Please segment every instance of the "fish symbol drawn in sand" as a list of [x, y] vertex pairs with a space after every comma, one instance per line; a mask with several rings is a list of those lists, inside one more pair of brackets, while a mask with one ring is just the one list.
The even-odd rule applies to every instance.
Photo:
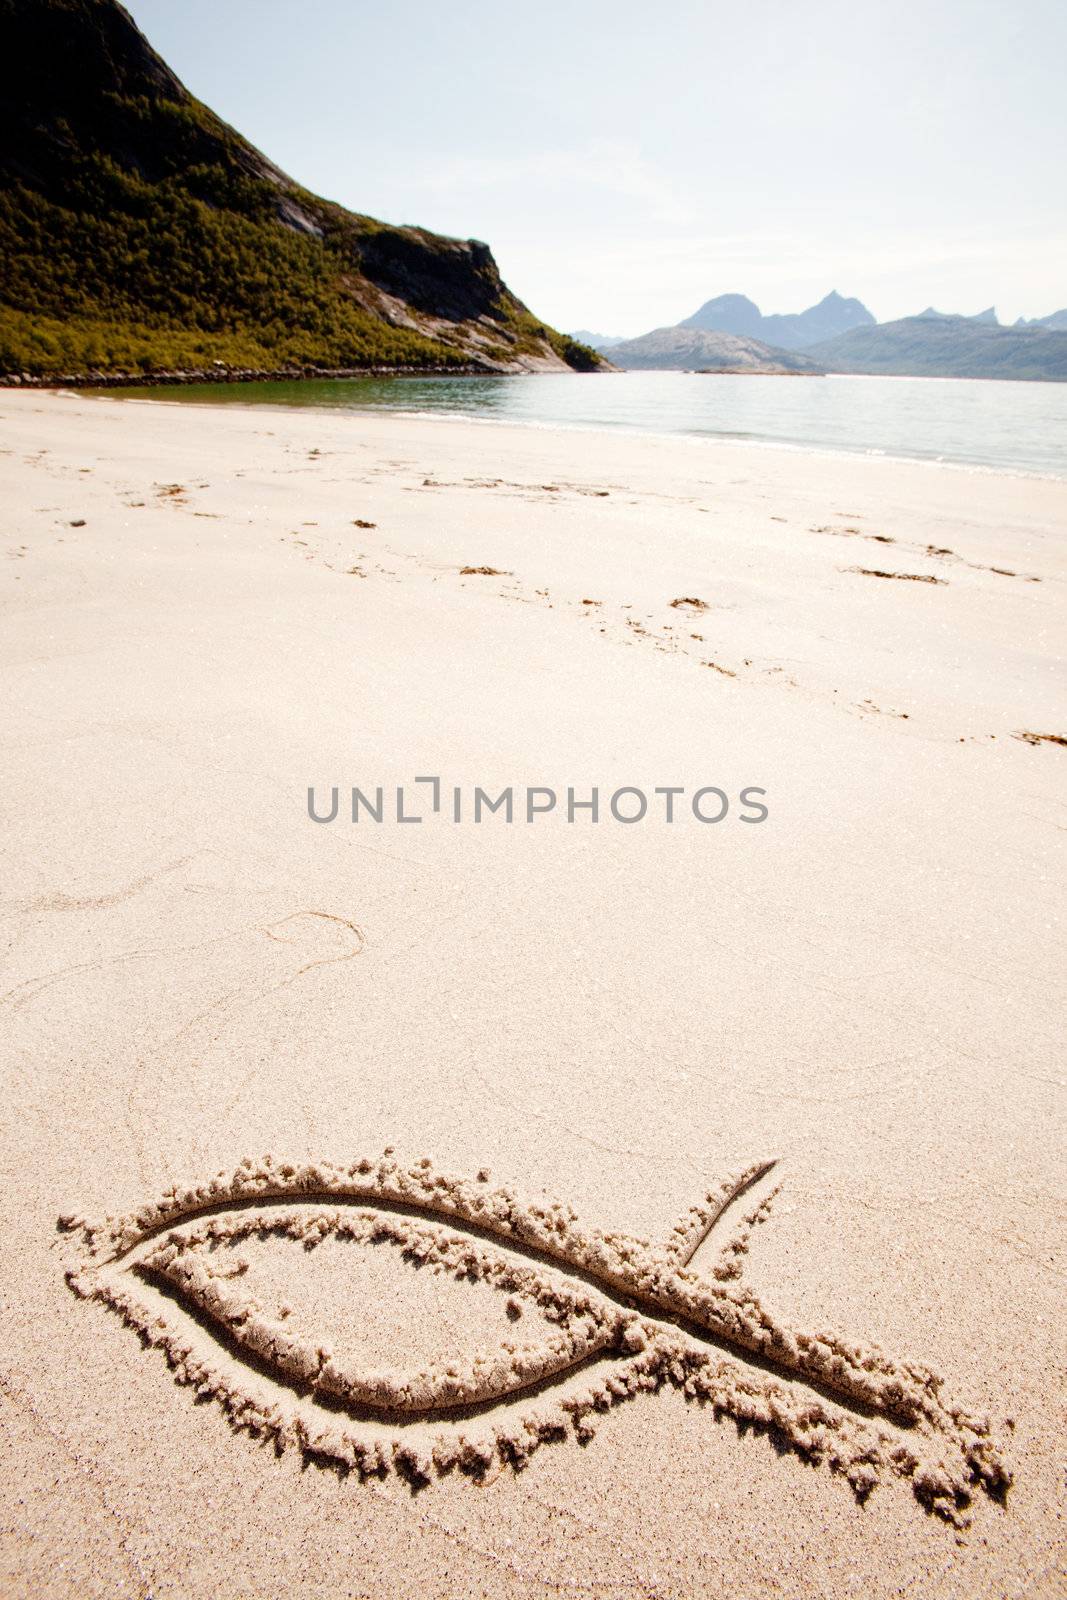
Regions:
[[[565, 1203], [521, 1198], [510, 1188], [436, 1171], [427, 1157], [405, 1166], [389, 1151], [348, 1165], [251, 1160], [200, 1185], [174, 1188], [133, 1214], [96, 1223], [68, 1215], [59, 1224], [80, 1243], [80, 1261], [66, 1273], [74, 1292], [117, 1310], [147, 1345], [162, 1348], [176, 1377], [221, 1404], [235, 1427], [368, 1475], [397, 1470], [416, 1483], [456, 1468], [481, 1475], [498, 1463], [521, 1467], [542, 1442], [592, 1436], [594, 1418], [620, 1402], [673, 1387], [695, 1404], [774, 1436], [775, 1442], [847, 1478], [861, 1500], [882, 1480], [903, 1479], [926, 1509], [959, 1524], [978, 1489], [1001, 1501], [1012, 1478], [987, 1420], [952, 1403], [935, 1371], [830, 1333], [799, 1332], [774, 1314], [740, 1278], [748, 1234], [769, 1212], [775, 1189], [734, 1225], [708, 1269], [692, 1264], [698, 1248], [735, 1203], [769, 1174], [774, 1162], [758, 1163], [727, 1179], [682, 1217], [664, 1245], [589, 1227]], [[327, 1238], [362, 1247], [393, 1246], [401, 1263], [501, 1293], [500, 1338], [471, 1352], [403, 1370], [371, 1366], [358, 1348], [332, 1349], [246, 1285], [247, 1253], [264, 1240], [289, 1241], [310, 1252]]]

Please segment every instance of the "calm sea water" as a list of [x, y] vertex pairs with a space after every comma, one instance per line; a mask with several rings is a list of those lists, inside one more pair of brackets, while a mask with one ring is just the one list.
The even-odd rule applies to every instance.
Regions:
[[381, 410], [567, 429], [622, 430], [930, 460], [1067, 478], [1067, 384], [836, 376], [818, 379], [653, 372], [591, 375], [554, 374], [499, 377], [359, 379], [252, 384], [210, 384], [102, 392], [131, 394], [170, 402], [311, 407], [355, 413]]

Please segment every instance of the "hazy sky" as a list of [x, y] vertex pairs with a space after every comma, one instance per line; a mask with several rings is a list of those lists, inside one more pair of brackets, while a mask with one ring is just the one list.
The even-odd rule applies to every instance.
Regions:
[[631, 335], [682, 319], [713, 294], [745, 291], [767, 311], [798, 311], [832, 289], [858, 295], [881, 321], [925, 308], [973, 313], [993, 303], [1003, 321], [1067, 306], [1067, 4], [1062, 0], [740, 0], [653, 4], [646, 0], [547, 0], [528, 6], [478, 0], [126, 0], [139, 26], [191, 89], [304, 185], [357, 211], [490, 242], [509, 287], [555, 326]]

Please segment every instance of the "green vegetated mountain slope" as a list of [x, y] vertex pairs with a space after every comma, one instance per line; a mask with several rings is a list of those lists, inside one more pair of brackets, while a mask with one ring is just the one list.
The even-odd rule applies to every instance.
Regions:
[[824, 370], [809, 354], [774, 348], [753, 338], [681, 325], [658, 329], [634, 339], [612, 344], [609, 353], [612, 364], [625, 369], [678, 369], [765, 374], [791, 373], [817, 375]]
[[806, 353], [832, 372], [869, 374], [1067, 381], [1067, 332], [1039, 325], [1004, 327], [988, 320], [928, 313], [870, 327], [861, 327], [808, 348]]
[[387, 226], [303, 190], [189, 92], [148, 44], [118, 0], [0, 0], [0, 372], [63, 373], [205, 368], [214, 362], [245, 368], [467, 367], [489, 370], [594, 369], [603, 364], [599, 355], [542, 324], [505, 287], [487, 244], [441, 237], [416, 227]]

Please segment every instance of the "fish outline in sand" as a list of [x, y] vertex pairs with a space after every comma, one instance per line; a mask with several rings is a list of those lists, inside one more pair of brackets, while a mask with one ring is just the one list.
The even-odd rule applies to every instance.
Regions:
[[[670, 1386], [736, 1422], [772, 1431], [801, 1456], [845, 1476], [861, 1500], [884, 1478], [905, 1479], [924, 1508], [958, 1525], [965, 1520], [977, 1489], [1002, 1502], [1012, 1477], [988, 1422], [945, 1399], [942, 1379], [930, 1369], [830, 1333], [804, 1334], [774, 1315], [741, 1279], [740, 1264], [750, 1230], [768, 1214], [776, 1189], [727, 1238], [711, 1271], [697, 1271], [692, 1258], [729, 1208], [774, 1168], [774, 1161], [757, 1162], [724, 1180], [678, 1220], [664, 1245], [585, 1225], [569, 1205], [492, 1186], [485, 1168], [474, 1179], [438, 1172], [426, 1156], [405, 1167], [388, 1148], [382, 1156], [341, 1165], [246, 1159], [233, 1173], [168, 1192], [130, 1215], [93, 1222], [68, 1214], [58, 1225], [81, 1243], [81, 1261], [65, 1274], [74, 1293], [115, 1309], [150, 1345], [161, 1346], [177, 1378], [220, 1403], [234, 1426], [368, 1475], [396, 1468], [417, 1483], [457, 1467], [478, 1473], [500, 1461], [519, 1466], [547, 1439], [592, 1437], [594, 1417], [620, 1401]], [[517, 1307], [530, 1300], [545, 1313], [554, 1330], [533, 1346], [508, 1337], [492, 1350], [407, 1372], [372, 1371], [298, 1335], [239, 1286], [243, 1268], [220, 1269], [219, 1247], [274, 1233], [312, 1248], [325, 1237], [397, 1245], [406, 1258], [504, 1289]], [[175, 1327], [172, 1303], [182, 1305], [193, 1332]], [[233, 1375], [244, 1362], [249, 1380]]]

